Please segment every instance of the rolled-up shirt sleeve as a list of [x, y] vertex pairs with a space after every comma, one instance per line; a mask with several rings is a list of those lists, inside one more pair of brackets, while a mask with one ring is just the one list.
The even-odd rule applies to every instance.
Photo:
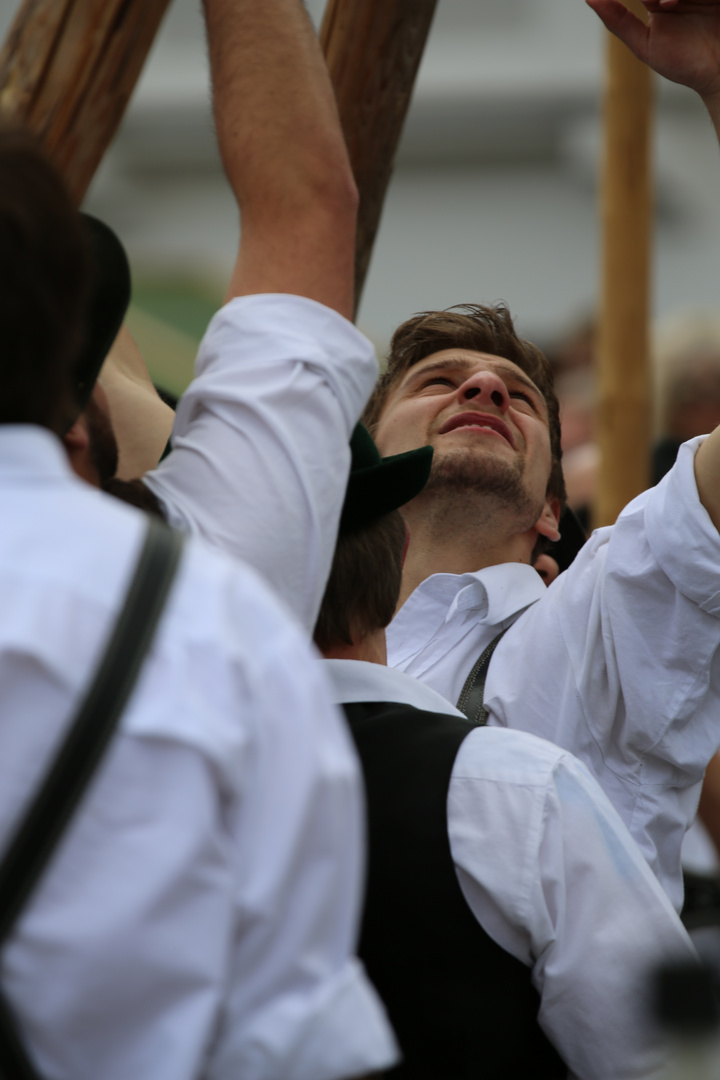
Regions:
[[144, 481], [161, 503], [171, 526], [202, 536], [212, 545], [240, 557], [259, 571], [283, 598], [307, 630], [313, 630], [331, 563], [350, 464], [349, 438], [377, 378], [377, 364], [371, 343], [348, 321], [326, 306], [299, 296], [268, 294], [235, 298], [214, 317], [200, 347], [194, 380], [180, 401], [171, 440], [172, 452]]

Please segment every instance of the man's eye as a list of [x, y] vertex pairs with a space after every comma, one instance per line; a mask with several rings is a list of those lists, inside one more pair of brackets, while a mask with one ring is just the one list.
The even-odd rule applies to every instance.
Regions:
[[534, 408], [535, 404], [533, 398], [527, 393], [521, 390], [509, 391], [509, 397], [519, 399], [524, 401], [532, 407]]
[[455, 385], [452, 380], [446, 377], [436, 376], [431, 378], [430, 378], [423, 383], [423, 388], [432, 385], [443, 385], [454, 389]]

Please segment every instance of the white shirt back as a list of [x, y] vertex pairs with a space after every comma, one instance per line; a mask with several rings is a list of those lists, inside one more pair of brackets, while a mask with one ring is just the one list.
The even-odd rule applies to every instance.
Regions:
[[[393, 1061], [393, 1042], [375, 995], [353, 956], [361, 872], [361, 806], [354, 754], [297, 629], [255, 573], [189, 542], [151, 650], [110, 751], [1, 958], [2, 984], [39, 1071], [49, 1077], [114, 1078], [328, 1078], [371, 1071]], [[0, 543], [0, 839], [2, 845], [62, 736], [123, 601], [144, 532], [142, 515], [89, 489], [70, 473], [59, 442], [40, 428], [0, 426], [0, 482], [4, 511]]]

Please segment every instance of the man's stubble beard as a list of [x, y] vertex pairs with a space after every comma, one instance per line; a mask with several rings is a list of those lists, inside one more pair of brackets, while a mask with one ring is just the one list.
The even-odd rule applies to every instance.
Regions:
[[524, 531], [536, 523], [542, 511], [543, 500], [538, 501], [526, 487], [524, 473], [524, 457], [520, 456], [508, 461], [490, 454], [476, 455], [460, 449], [446, 451], [441, 455], [435, 454], [430, 477], [421, 497], [433, 505], [435, 513], [444, 516], [451, 514], [456, 528], [461, 520], [473, 528], [481, 524], [487, 527], [502, 523], [516, 531]]

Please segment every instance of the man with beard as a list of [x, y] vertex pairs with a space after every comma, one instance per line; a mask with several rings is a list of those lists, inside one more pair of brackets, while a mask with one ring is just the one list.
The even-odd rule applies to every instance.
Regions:
[[[373, 347], [351, 324], [357, 196], [328, 74], [312, 24], [300, 0], [205, 0], [215, 122], [222, 162], [241, 212], [241, 241], [224, 306], [211, 323], [200, 347], [195, 378], [179, 403], [172, 436], [172, 452], [156, 469], [157, 456], [123, 493], [158, 511], [177, 528], [247, 561], [272, 584], [309, 632], [313, 629], [331, 559], [350, 456], [349, 436], [378, 376]], [[65, 439], [75, 472], [104, 487], [112, 464], [112, 434], [102, 390]], [[109, 420], [113, 420], [116, 402], [109, 390]]]
[[[481, 722], [517, 728], [545, 737], [584, 760], [613, 802], [672, 901], [681, 904], [680, 842], [695, 813], [704, 769], [720, 743], [720, 605], [716, 580], [720, 563], [720, 431], [683, 445], [674, 468], [659, 485], [630, 503], [613, 527], [597, 530], [567, 571], [547, 591], [529, 563], [539, 541], [556, 537], [563, 496], [557, 402], [548, 365], [537, 349], [517, 338], [506, 310], [480, 308], [462, 312], [435, 312], [413, 318], [394, 335], [388, 369], [365, 416], [382, 454], [394, 454], [429, 442], [435, 449], [435, 478], [404, 510], [411, 534], [400, 608], [387, 633], [389, 664], [417, 677]], [[698, 90], [720, 135], [720, 3], [645, 3], [650, 15], [647, 28], [617, 0], [590, 0], [590, 6], [657, 72]]]
[[359, 424], [352, 438], [352, 466], [332, 569], [314, 635], [339, 704], [343, 705], [362, 761], [368, 810], [368, 873], [359, 954], [387, 1007], [403, 1052], [403, 1063], [389, 1075], [415, 1080], [443, 1077], [494, 1080], [577, 1078], [600, 1080], [664, 1075], [665, 1048], [647, 1014], [647, 992], [652, 969], [665, 960], [692, 963], [691, 944], [668, 900], [603, 792], [573, 755], [527, 733], [475, 725], [428, 686], [386, 665], [385, 628], [395, 612], [407, 532], [397, 506], [419, 497], [431, 465], [428, 447], [381, 459], [367, 431]]

